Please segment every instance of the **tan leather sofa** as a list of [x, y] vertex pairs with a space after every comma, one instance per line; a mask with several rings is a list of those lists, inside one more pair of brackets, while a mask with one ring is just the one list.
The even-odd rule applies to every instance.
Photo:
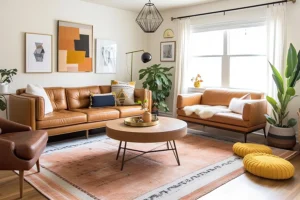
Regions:
[[[57, 135], [80, 131], [85, 131], [88, 138], [88, 130], [105, 127], [107, 121], [122, 118], [139, 115], [143, 113], [139, 105], [96, 108], [89, 108], [90, 102], [90, 94], [111, 93], [111, 86], [88, 86], [90, 87], [70, 88], [64, 88], [60, 87], [44, 88], [49, 97], [53, 107], [54, 112], [44, 115], [44, 99], [41, 97], [28, 94], [25, 93], [25, 89], [20, 89], [16, 91], [16, 95], [11, 95], [9, 99], [9, 112], [10, 120], [19, 123], [30, 126], [34, 130], [47, 130], [49, 136]], [[135, 89], [134, 95], [136, 101], [141, 100], [148, 99], [149, 103], [149, 109], [151, 112], [152, 98], [151, 90], [143, 89]]]
[[[204, 93], [186, 94], [178, 95], [177, 100], [177, 115], [179, 119], [190, 122], [198, 123], [204, 125], [223, 129], [230, 130], [237, 132], [244, 133], [244, 139], [247, 143], [247, 134], [258, 130], [263, 129], [266, 138], [265, 130], [266, 120], [264, 114], [268, 113], [267, 112], [267, 103], [264, 97], [264, 93], [254, 92], [242, 91], [227, 89], [206, 89]], [[212, 117], [208, 119], [202, 119], [194, 113], [188, 117], [185, 113], [183, 109], [185, 106], [198, 105], [225, 106], [229, 106], [230, 102], [232, 98], [239, 98], [249, 93], [251, 94], [251, 99], [256, 100], [250, 103], [245, 104], [243, 110], [243, 114], [239, 114], [231, 112], [229, 113], [217, 113]]]

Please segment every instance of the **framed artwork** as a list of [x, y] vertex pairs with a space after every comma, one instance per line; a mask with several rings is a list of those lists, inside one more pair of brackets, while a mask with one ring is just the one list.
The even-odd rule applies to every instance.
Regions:
[[117, 61], [117, 43], [114, 41], [106, 40], [96, 39], [96, 73], [109, 74], [111, 74], [116, 73]]
[[71, 22], [63, 21], [58, 21], [58, 64], [57, 62], [58, 68], [58, 72], [92, 72], [93, 70], [93, 26], [89, 25]]
[[160, 52], [161, 56], [160, 55], [161, 59], [160, 58], [161, 62], [175, 62], [176, 58], [175, 60], [176, 54], [176, 43], [175, 41], [171, 41], [169, 42], [161, 42]]
[[172, 29], [166, 29], [163, 35], [163, 37], [167, 39], [168, 38], [174, 38], [174, 33]]
[[52, 71], [52, 61], [53, 57], [52, 56], [52, 35], [45, 34], [31, 33], [25, 33], [25, 57], [26, 61], [25, 72], [28, 73], [51, 73]]

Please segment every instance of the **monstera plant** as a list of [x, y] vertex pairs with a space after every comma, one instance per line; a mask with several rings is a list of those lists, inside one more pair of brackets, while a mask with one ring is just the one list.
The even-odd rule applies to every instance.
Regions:
[[175, 67], [168, 67], [170, 68], [162, 67], [161, 68], [160, 64], [156, 64], [152, 66], [145, 69], [142, 69], [138, 72], [140, 73], [139, 77], [139, 81], [145, 78], [145, 81], [143, 83], [143, 87], [144, 89], [149, 88], [152, 92], [152, 100], [153, 102], [152, 107], [154, 112], [157, 112], [159, 108], [166, 112], [170, 110], [169, 109], [165, 101], [168, 96], [170, 95], [170, 91], [172, 87], [172, 82], [169, 78], [173, 75], [169, 71]]
[[295, 48], [291, 43], [290, 45], [287, 58], [287, 64], [285, 70], [285, 77], [282, 77], [278, 70], [270, 63], [271, 68], [273, 72], [272, 76], [275, 83], [277, 87], [277, 98], [267, 96], [267, 100], [272, 107], [272, 116], [266, 114], [266, 119], [271, 126], [269, 130], [268, 139], [268, 143], [273, 146], [281, 148], [293, 148], [296, 143], [295, 132], [293, 128], [297, 123], [296, 119], [292, 118], [287, 119], [290, 111], [287, 111], [288, 105], [291, 101], [291, 100], [297, 96], [296, 94], [295, 87], [297, 82], [300, 78], [300, 50], [297, 55], [297, 52]]

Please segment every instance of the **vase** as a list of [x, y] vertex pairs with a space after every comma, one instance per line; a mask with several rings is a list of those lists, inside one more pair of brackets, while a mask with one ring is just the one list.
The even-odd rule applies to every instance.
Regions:
[[195, 81], [194, 84], [195, 89], [196, 88], [200, 88], [201, 86], [201, 82], [199, 81]]
[[148, 123], [152, 121], [152, 114], [150, 112], [146, 111], [145, 111], [142, 116], [143, 122]]
[[286, 149], [293, 149], [296, 144], [295, 130], [291, 127], [292, 128], [284, 128], [276, 127], [271, 125], [271, 126], [268, 133], [267, 140], [269, 146]]
[[0, 94], [6, 94], [10, 91], [8, 89], [9, 85], [6, 83], [0, 83]]

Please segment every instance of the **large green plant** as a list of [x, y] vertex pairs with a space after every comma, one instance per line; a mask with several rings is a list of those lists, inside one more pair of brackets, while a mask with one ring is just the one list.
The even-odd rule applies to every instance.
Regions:
[[169, 109], [165, 101], [168, 96], [170, 95], [170, 91], [172, 87], [172, 82], [169, 77], [173, 76], [171, 75], [170, 70], [175, 67], [171, 67], [169, 68], [163, 67], [161, 67], [160, 64], [156, 64], [152, 66], [145, 69], [142, 69], [138, 72], [140, 73], [139, 77], [139, 80], [141, 80], [145, 77], [146, 77], [145, 81], [143, 83], [143, 88], [150, 88], [148, 89], [152, 91], [153, 108], [163, 109], [166, 113]]
[[267, 101], [271, 104], [272, 108], [273, 117], [269, 116], [270, 115], [265, 115], [268, 122], [272, 125], [278, 127], [287, 128], [295, 126], [297, 122], [296, 119], [292, 118], [286, 121], [285, 123], [284, 119], [288, 116], [289, 112], [287, 112], [287, 107], [289, 103], [293, 98], [297, 96], [294, 88], [297, 82], [300, 78], [300, 50], [297, 55], [297, 52], [295, 48], [291, 43], [290, 45], [287, 60], [287, 65], [285, 71], [285, 79], [281, 76], [277, 69], [270, 63], [273, 73], [272, 77], [277, 87], [278, 92], [277, 96], [278, 102], [273, 98], [267, 95]]

